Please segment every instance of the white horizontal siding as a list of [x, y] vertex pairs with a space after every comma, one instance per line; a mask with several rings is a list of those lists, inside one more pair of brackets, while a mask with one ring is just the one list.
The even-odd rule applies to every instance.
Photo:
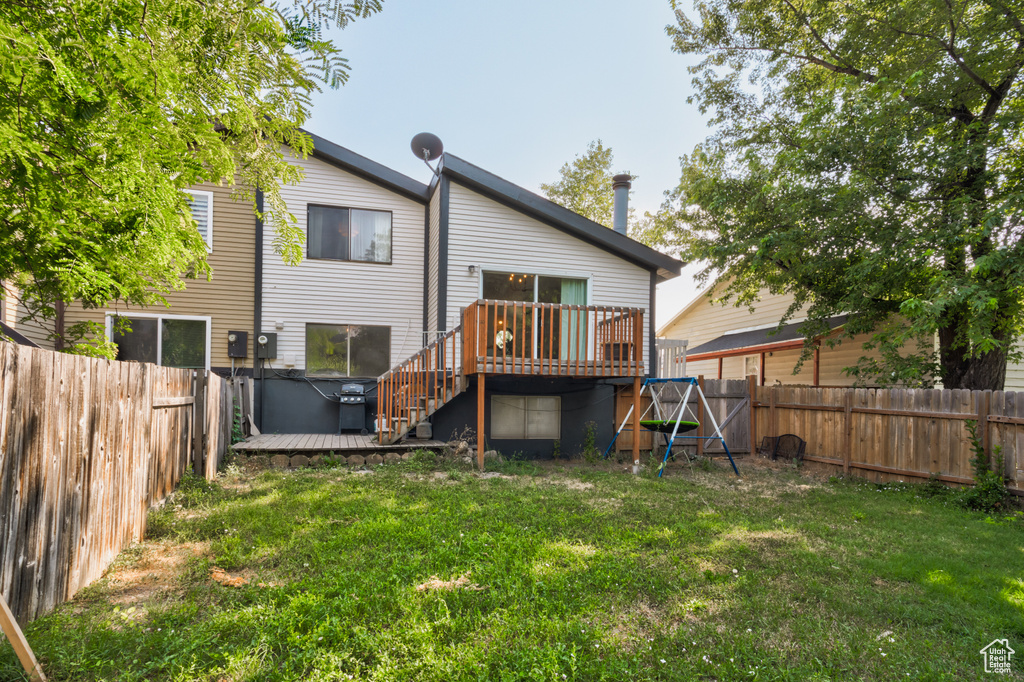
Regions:
[[[689, 341], [688, 348], [693, 349], [728, 332], [744, 329], [760, 327], [778, 323], [792, 302], [791, 295], [773, 295], [763, 289], [752, 313], [747, 306], [735, 306], [732, 301], [725, 304], [713, 303], [711, 298], [704, 297], [692, 309], [663, 329], [662, 337], [673, 339], [685, 339]], [[677, 302], [668, 299], [663, 301], [659, 300], [659, 305], [667, 305], [672, 308]], [[804, 311], [796, 313], [797, 320], [804, 316]]]
[[[1024, 391], [1024, 363], [1008, 363], [1006, 373], [1004, 390], [1009, 391]], [[1017, 346], [1019, 351], [1024, 346], [1024, 342], [1018, 342]]]
[[431, 197], [429, 208], [429, 259], [427, 276], [428, 296], [428, 302], [427, 331], [436, 331], [438, 327], [437, 321], [439, 276], [438, 278], [439, 258], [440, 211], [441, 200], [440, 183], [438, 183]]
[[[642, 308], [649, 314], [650, 272], [615, 255], [490, 199], [453, 181], [450, 185], [447, 318], [448, 329], [459, 322], [460, 309], [479, 298], [482, 273], [470, 274], [467, 267], [475, 264], [484, 270], [585, 278], [590, 280], [590, 304]], [[649, 319], [644, 317], [644, 361], [650, 366], [648, 355]]]
[[[277, 366], [282, 366], [285, 358], [293, 358], [295, 368], [305, 368], [305, 323], [348, 324], [386, 326], [391, 328], [391, 365], [397, 364], [422, 348], [424, 205], [314, 158], [291, 160], [303, 169], [306, 178], [298, 185], [281, 188], [289, 210], [297, 218], [300, 229], [306, 233], [307, 204], [392, 211], [392, 264], [305, 259], [297, 266], [287, 267], [273, 251], [271, 233], [265, 236], [262, 330], [278, 333]], [[276, 322], [283, 322], [283, 328], [276, 329]]]

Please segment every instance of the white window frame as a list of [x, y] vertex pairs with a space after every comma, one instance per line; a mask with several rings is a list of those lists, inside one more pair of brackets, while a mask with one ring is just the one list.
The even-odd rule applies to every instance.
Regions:
[[121, 317], [155, 319], [158, 321], [157, 348], [157, 365], [162, 367], [162, 323], [163, 319], [190, 321], [204, 321], [206, 325], [205, 356], [205, 369], [209, 370], [211, 366], [211, 350], [212, 316], [199, 316], [177, 315], [147, 313], [130, 311], [106, 311], [105, 316], [106, 335], [108, 340], [113, 341], [113, 317]]
[[[555, 395], [505, 395], [491, 394], [491, 411], [490, 430], [493, 434], [496, 429], [493, 421], [494, 417], [494, 401], [515, 399], [522, 400], [523, 406], [516, 409], [521, 409], [523, 414], [522, 431], [523, 435], [510, 437], [504, 436], [491, 436], [497, 440], [559, 440], [561, 436], [561, 396]], [[553, 399], [557, 401], [557, 434], [553, 436], [529, 436], [528, 429], [529, 400], [534, 398]]]
[[753, 361], [754, 368], [753, 375], [760, 377], [761, 370], [761, 356], [757, 354], [743, 356], [744, 361], [743, 378], [749, 375], [747, 364], [751, 361]]
[[375, 377], [360, 375], [352, 375], [351, 370], [351, 334], [347, 335], [346, 346], [347, 369], [345, 374], [335, 374], [309, 373], [309, 360], [307, 352], [308, 330], [309, 325], [344, 327], [367, 327], [386, 328], [389, 332], [388, 358], [387, 362], [388, 370], [393, 367], [394, 327], [390, 325], [386, 325], [366, 323], [345, 323], [306, 321], [303, 325], [303, 371], [307, 376], [324, 379], [363, 379]]
[[209, 191], [188, 189], [184, 191], [193, 196], [204, 196], [207, 200], [207, 226], [206, 243], [208, 253], [213, 253], [213, 192]]

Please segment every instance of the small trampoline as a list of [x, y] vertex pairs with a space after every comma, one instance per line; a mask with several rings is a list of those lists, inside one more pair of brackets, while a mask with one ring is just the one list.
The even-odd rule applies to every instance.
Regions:
[[682, 433], [694, 430], [699, 426], [698, 422], [692, 421], [662, 420], [641, 420], [640, 424], [646, 429], [671, 434], [676, 428], [677, 423], [678, 427], [677, 433]]

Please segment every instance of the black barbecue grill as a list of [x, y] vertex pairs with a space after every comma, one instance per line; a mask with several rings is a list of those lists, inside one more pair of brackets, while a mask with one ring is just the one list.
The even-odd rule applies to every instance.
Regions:
[[353, 430], [361, 432], [365, 431], [366, 417], [366, 398], [363, 384], [351, 383], [343, 385], [338, 395], [340, 404], [339, 409], [339, 433]]

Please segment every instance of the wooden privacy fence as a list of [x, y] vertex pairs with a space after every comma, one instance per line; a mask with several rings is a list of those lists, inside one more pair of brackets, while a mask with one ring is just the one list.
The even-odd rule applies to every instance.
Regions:
[[147, 509], [172, 492], [190, 461], [200, 460], [197, 470], [213, 475], [230, 439], [231, 409], [227, 381], [204, 372], [82, 357], [0, 342], [0, 590], [18, 619], [26, 622], [54, 608], [99, 576], [123, 547], [144, 537]]
[[[926, 479], [933, 476], [946, 483], [973, 484], [972, 449], [966, 421], [976, 420], [985, 450], [990, 453], [998, 445], [1004, 459], [1004, 475], [1012, 492], [1024, 496], [1024, 393], [962, 390], [825, 388], [802, 386], [757, 386], [757, 377], [751, 376], [744, 380], [708, 380], [698, 377], [715, 417], [724, 427], [725, 438], [731, 453], [748, 453], [766, 437], [794, 434], [806, 441], [804, 459], [836, 467], [842, 471], [879, 480], [910, 478]], [[687, 435], [710, 435], [714, 428], [694, 395], [688, 404], [701, 427]], [[662, 406], [677, 409], [685, 384], [666, 384], [661, 395]], [[632, 404], [632, 387], [623, 387], [616, 395], [616, 428]], [[695, 441], [699, 452], [714, 454], [723, 452], [720, 441]], [[632, 449], [632, 433], [625, 429], [616, 442], [617, 451]], [[653, 449], [652, 432], [641, 431], [640, 449]], [[640, 410], [647, 410], [651, 399], [644, 397]], [[681, 441], [693, 448], [695, 440]]]
[[966, 422], [971, 419], [978, 423], [980, 436], [987, 452], [999, 445], [1004, 459], [1004, 475], [1016, 494], [1024, 493], [1024, 393], [962, 390], [817, 388], [800, 386], [753, 387], [756, 395], [753, 430], [758, 438], [792, 433], [807, 441], [804, 459], [840, 467], [846, 472], [866, 475], [877, 480], [936, 477], [944, 482], [973, 484], [972, 449]]

